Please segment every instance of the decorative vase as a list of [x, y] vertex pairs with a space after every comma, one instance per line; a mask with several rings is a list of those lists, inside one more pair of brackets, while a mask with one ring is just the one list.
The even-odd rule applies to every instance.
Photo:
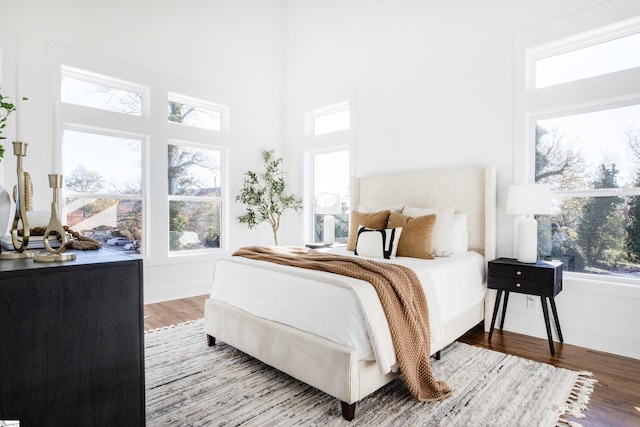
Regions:
[[[11, 208], [12, 204], [11, 199], [8, 192], [0, 185], [0, 239], [4, 238], [9, 227], [9, 220], [11, 217]], [[0, 246], [0, 254], [2, 251], [1, 244]]]

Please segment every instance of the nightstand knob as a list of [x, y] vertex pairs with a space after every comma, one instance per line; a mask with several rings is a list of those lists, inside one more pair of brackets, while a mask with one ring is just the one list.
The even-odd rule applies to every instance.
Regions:
[[520, 283], [516, 283], [516, 287], [520, 288], [521, 286], [521, 284]]
[[516, 275], [520, 276], [522, 273], [521, 271], [516, 271]]

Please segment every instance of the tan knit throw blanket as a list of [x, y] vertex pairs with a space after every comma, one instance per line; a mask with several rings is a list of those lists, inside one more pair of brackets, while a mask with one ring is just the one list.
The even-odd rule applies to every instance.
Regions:
[[335, 273], [367, 281], [373, 285], [378, 295], [388, 321], [398, 363], [408, 389], [415, 398], [421, 401], [431, 401], [440, 400], [449, 396], [452, 392], [444, 382], [435, 380], [430, 367], [430, 334], [427, 303], [420, 281], [413, 271], [402, 266], [377, 262], [366, 259], [325, 253], [300, 247], [265, 247], [254, 246], [241, 248], [231, 255], [308, 269]]

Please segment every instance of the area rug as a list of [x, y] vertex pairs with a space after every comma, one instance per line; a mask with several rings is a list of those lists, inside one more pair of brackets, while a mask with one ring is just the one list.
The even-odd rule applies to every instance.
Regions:
[[453, 389], [453, 395], [443, 401], [424, 403], [411, 398], [400, 377], [359, 402], [356, 407], [356, 418], [350, 422], [342, 419], [340, 401], [266, 365], [221, 342], [214, 347], [207, 347], [202, 320], [145, 333], [146, 417], [148, 426], [423, 426], [536, 426], [577, 425], [560, 418], [565, 414], [581, 419], [595, 382], [590, 373], [572, 371], [456, 342], [443, 350], [441, 361], [431, 360], [435, 377], [445, 381]]

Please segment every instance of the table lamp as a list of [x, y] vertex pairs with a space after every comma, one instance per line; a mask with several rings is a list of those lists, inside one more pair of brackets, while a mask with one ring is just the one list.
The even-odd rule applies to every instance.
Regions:
[[316, 198], [315, 209], [315, 214], [324, 215], [323, 226], [323, 243], [326, 245], [332, 245], [335, 241], [335, 219], [333, 215], [342, 213], [340, 198], [340, 194], [330, 193], [319, 193]]
[[514, 215], [525, 215], [525, 217], [520, 219], [518, 223], [518, 250], [517, 261], [525, 263], [535, 263], [537, 259], [537, 222], [534, 217], [535, 214], [549, 214], [553, 213], [551, 206], [551, 192], [548, 184], [525, 184], [521, 185], [511, 185], [508, 190], [506, 213]]

